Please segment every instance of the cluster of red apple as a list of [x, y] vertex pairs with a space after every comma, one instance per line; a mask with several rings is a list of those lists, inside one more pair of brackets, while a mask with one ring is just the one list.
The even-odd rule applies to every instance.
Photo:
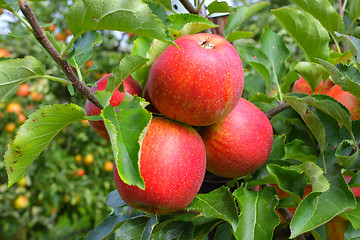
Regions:
[[[329, 79], [324, 83], [322, 80], [319, 85], [314, 92], [314, 94], [324, 94], [332, 97], [344, 105], [349, 111], [351, 115], [351, 119], [352, 121], [360, 119], [360, 100], [353, 95], [349, 92], [342, 90], [340, 86], [335, 84]], [[311, 96], [312, 92], [311, 88], [309, 85], [301, 75], [298, 80], [294, 83], [292, 92], [305, 93]]]
[[[253, 104], [245, 99], [241, 98], [244, 84], [244, 76], [241, 60], [235, 48], [224, 38], [214, 34], [201, 33], [179, 37], [175, 42], [178, 47], [170, 45], [154, 62], [150, 70], [146, 87], [146, 98], [151, 104], [151, 109], [160, 114], [153, 117], [141, 146], [140, 171], [146, 186], [145, 190], [125, 184], [120, 178], [116, 166], [113, 171], [115, 183], [120, 196], [131, 206], [149, 212], [155, 212], [159, 214], [164, 214], [180, 210], [187, 206], [194, 198], [201, 186], [206, 170], [220, 176], [230, 178], [241, 177], [251, 173], [264, 164], [268, 158], [272, 147], [273, 139], [273, 130], [270, 122], [263, 112]], [[125, 91], [131, 94], [140, 96], [142, 92], [140, 85], [129, 75], [123, 83]], [[99, 136], [109, 140], [108, 134], [102, 121], [90, 121], [90, 125]], [[116, 106], [120, 104], [124, 96], [123, 92], [115, 91], [110, 101], [111, 106]], [[87, 100], [85, 107], [87, 115], [96, 115], [100, 113], [99, 109]], [[105, 89], [109, 74], [98, 81], [92, 91], [97, 91]], [[204, 126], [200, 132], [196, 131], [192, 126]]]

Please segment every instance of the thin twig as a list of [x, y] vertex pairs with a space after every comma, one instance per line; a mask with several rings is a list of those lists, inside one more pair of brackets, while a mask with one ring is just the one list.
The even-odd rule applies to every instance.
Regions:
[[342, 18], [344, 17], [344, 9], [342, 4], [342, 0], [338, 0], [339, 8], [339, 13]]
[[193, 14], [197, 14], [195, 6], [188, 0], [180, 0], [180, 2], [185, 8], [188, 12]]
[[62, 58], [60, 53], [56, 49], [49, 40], [45, 34], [36, 18], [29, 5], [26, 1], [19, 1], [19, 5], [22, 12], [30, 24], [33, 30], [33, 34], [38, 41], [46, 50], [51, 56], [64, 73], [69, 80], [77, 91], [78, 91], [86, 98], [96, 106], [101, 109], [103, 108], [99, 101], [96, 98], [94, 94], [89, 87], [88, 87], [80, 81], [71, 68], [68, 62]]
[[291, 106], [287, 103], [283, 103], [285, 102], [281, 103], [270, 110], [265, 112], [264, 112], [266, 116], [270, 119], [273, 117], [277, 114], [285, 110], [290, 108]]

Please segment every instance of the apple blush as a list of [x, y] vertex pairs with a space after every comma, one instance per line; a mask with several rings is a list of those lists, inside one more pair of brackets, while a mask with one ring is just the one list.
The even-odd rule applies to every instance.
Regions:
[[183, 123], [195, 126], [203, 126], [212, 124], [217, 122], [231, 112], [240, 98], [243, 90], [244, 82], [244, 75], [241, 60], [236, 50], [231, 43], [219, 35], [204, 33], [200, 33], [192, 35], [185, 35], [174, 41], [178, 47], [171, 45], [157, 57], [150, 70], [146, 90], [153, 105], [160, 113], [169, 118]]

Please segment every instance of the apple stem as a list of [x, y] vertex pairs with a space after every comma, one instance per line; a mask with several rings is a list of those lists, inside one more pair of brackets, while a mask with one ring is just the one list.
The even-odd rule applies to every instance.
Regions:
[[51, 56], [60, 68], [64, 73], [75, 89], [96, 106], [101, 109], [103, 109], [103, 107], [97, 99], [91, 89], [81, 82], [73, 71], [70, 65], [66, 60], [62, 58], [61, 54], [60, 54], [49, 40], [42, 29], [27, 1], [19, 1], [19, 6], [26, 19], [27, 19], [33, 30], [33, 34], [37, 40]]

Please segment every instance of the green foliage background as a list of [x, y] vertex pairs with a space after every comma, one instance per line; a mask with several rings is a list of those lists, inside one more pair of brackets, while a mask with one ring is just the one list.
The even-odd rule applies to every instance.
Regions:
[[[337, 1], [319, 1], [325, 6], [331, 6], [324, 12], [332, 16], [327, 20], [314, 11], [317, 1], [285, 0], [266, 1], [270, 4], [257, 12], [253, 5], [259, 1], [243, 0], [235, 2], [246, 7], [237, 10], [251, 17], [241, 20], [233, 29], [252, 33], [252, 37], [233, 41], [243, 61], [245, 72], [245, 87], [243, 96], [253, 102], [263, 111], [268, 111], [283, 101], [289, 103], [292, 108], [278, 114], [271, 120], [274, 130], [274, 146], [268, 162], [251, 176], [230, 181], [225, 184], [206, 184], [186, 210], [202, 212], [198, 217], [187, 213], [180, 217], [168, 216], [147, 216], [126, 207], [113, 192], [106, 198], [109, 192], [115, 189], [111, 172], [105, 172], [102, 167], [105, 162], [114, 160], [110, 143], [101, 139], [87, 126], [77, 122], [62, 130], [40, 155], [26, 173], [27, 185], [23, 188], [16, 184], [7, 189], [7, 177], [4, 162], [0, 162], [0, 239], [70, 239], [82, 238], [97, 225], [98, 236], [94, 230], [88, 234], [88, 239], [100, 239], [116, 230], [115, 236], [149, 239], [152, 232], [155, 239], [165, 239], [172, 234], [180, 232], [179, 239], [207, 239], [208, 233], [217, 228], [215, 239], [233, 239], [235, 234], [238, 239], [286, 239], [310, 231], [317, 240], [325, 236], [324, 224], [333, 217], [340, 214], [350, 220], [347, 231], [348, 236], [359, 235], [359, 221], [356, 217], [359, 207], [341, 174], [341, 169], [354, 176], [353, 186], [358, 186], [360, 181], [357, 172], [359, 156], [357, 151], [353, 158], [348, 156], [353, 143], [360, 140], [359, 120], [351, 123], [349, 112], [331, 97], [290, 94], [292, 84], [300, 74], [307, 77], [314, 90], [322, 76], [325, 80], [329, 74], [322, 75], [324, 67], [336, 83], [346, 88], [355, 95], [359, 97], [359, 83], [349, 52], [342, 53], [349, 45], [338, 44], [345, 36], [337, 33], [347, 33], [360, 38], [360, 25], [358, 17], [352, 22], [355, 12], [350, 8], [345, 11], [343, 27], [338, 21], [332, 7], [339, 12]], [[36, 110], [50, 104], [72, 102], [83, 106], [84, 100], [77, 92], [72, 96], [64, 85], [44, 79], [28, 81], [30, 88], [43, 94], [45, 98], [38, 102], [9, 93], [0, 105], [0, 111], [3, 115], [0, 119], [0, 148], [3, 153], [16, 134], [4, 132], [5, 124], [9, 122], [17, 122], [17, 114], [7, 114], [5, 108], [12, 102], [20, 103], [26, 116]], [[101, 74], [111, 72], [121, 77], [121, 69], [116, 69], [120, 61], [130, 54], [133, 39], [128, 40], [128, 34], [100, 30], [101, 44], [96, 43], [91, 59], [98, 68], [86, 76], [86, 83], [90, 85], [100, 78]], [[0, 47], [9, 50], [12, 58], [20, 58], [31, 55], [40, 60], [45, 67], [47, 74], [64, 78], [63, 74], [49, 57], [42, 50], [31, 36], [23, 34], [23, 26], [17, 22], [10, 23], [11, 35], [0, 35]], [[68, 22], [77, 22], [72, 18], [85, 7], [77, 4], [74, 13], [69, 10], [70, 1], [39, 1], [31, 4], [40, 23], [47, 23], [56, 19], [54, 36], [66, 32], [66, 16], [71, 12]], [[213, 25], [207, 21], [194, 17], [186, 24], [175, 17], [168, 17], [175, 22], [170, 28], [164, 8], [146, 1], [170, 31], [155, 36], [167, 41], [169, 37], [203, 30]], [[162, 42], [157, 49], [150, 48], [149, 31], [136, 40], [133, 54], [150, 58], [149, 65], [167, 45]], [[273, 209], [298, 206], [298, 210], [290, 226], [291, 233], [286, 224], [279, 224], [279, 218]], [[260, 191], [251, 191], [254, 186], [276, 184], [290, 196], [280, 200], [275, 197], [276, 191], [268, 186], [261, 187]], [[30, 205], [24, 209], [14, 210], [13, 202], [20, 194], [30, 198]], [[74, 160], [76, 153], [84, 156], [89, 153], [94, 154], [95, 160], [90, 167]], [[139, 81], [148, 72], [149, 64], [134, 73]], [[72, 25], [71, 29], [75, 34], [95, 28]], [[306, 24], [297, 29], [288, 20], [304, 20]], [[313, 192], [302, 200], [306, 185], [312, 185]], [[220, 180], [208, 172], [204, 183]], [[86, 170], [86, 176], [78, 177], [75, 173], [80, 167]], [[341, 59], [349, 65], [334, 66]], [[303, 2], [313, 4], [307, 9]], [[166, 6], [169, 1], [158, 0]], [[63, 42], [59, 41], [58, 47], [63, 48]], [[307, 26], [316, 26], [309, 30]]]

